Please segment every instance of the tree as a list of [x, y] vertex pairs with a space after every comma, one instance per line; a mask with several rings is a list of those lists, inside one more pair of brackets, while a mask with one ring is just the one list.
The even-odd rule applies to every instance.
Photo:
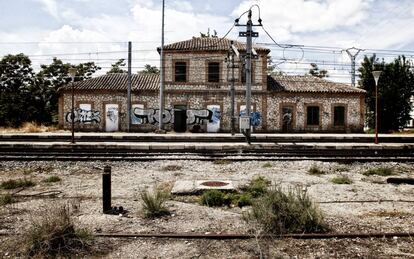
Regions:
[[71, 77], [69, 74], [69, 67], [75, 67], [77, 71], [75, 81], [81, 81], [90, 78], [97, 70], [102, 69], [93, 62], [81, 63], [77, 65], [73, 65], [69, 63], [63, 63], [63, 61], [55, 57], [50, 65], [41, 65], [41, 69], [37, 75], [37, 92], [33, 94], [39, 97], [40, 104], [38, 109], [42, 109], [38, 117], [37, 121], [44, 123], [51, 123], [57, 121], [58, 107], [58, 95], [57, 90], [71, 81]]
[[372, 74], [373, 69], [382, 71], [378, 84], [378, 127], [380, 132], [386, 132], [398, 130], [405, 126], [410, 118], [410, 112], [411, 108], [409, 99], [414, 94], [414, 74], [411, 68], [413, 64], [403, 56], [396, 58], [392, 63], [385, 63], [383, 60], [380, 64], [374, 54], [372, 57], [365, 56], [363, 61], [359, 70], [360, 75], [359, 86], [367, 92], [366, 97], [367, 111], [366, 118], [370, 128], [375, 128], [375, 83]]
[[35, 76], [32, 68], [30, 59], [23, 54], [9, 55], [3, 57], [0, 62], [0, 126], [19, 126], [24, 121], [31, 121], [36, 115], [36, 102], [35, 104], [36, 97], [32, 95], [31, 91], [35, 90]]
[[144, 74], [159, 74], [160, 72], [160, 71], [156, 66], [152, 66], [148, 64], [146, 64], [143, 70], [142, 70], [137, 73]]
[[329, 77], [328, 72], [328, 71], [323, 69], [321, 70], [320, 71], [316, 63], [310, 63], [311, 67], [309, 71], [309, 74], [313, 76], [321, 78], [328, 77]]
[[126, 73], [128, 72], [120, 67], [124, 67], [126, 65], [125, 60], [126, 59], [119, 59], [116, 63], [111, 65], [112, 67], [107, 73], [107, 74], [112, 73]]

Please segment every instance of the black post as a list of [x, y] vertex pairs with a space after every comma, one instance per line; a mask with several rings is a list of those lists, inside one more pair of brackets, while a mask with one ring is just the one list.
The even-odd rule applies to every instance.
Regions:
[[104, 171], [102, 175], [102, 187], [103, 209], [103, 213], [107, 213], [111, 211], [112, 210], [111, 203], [111, 166], [107, 165], [104, 167]]

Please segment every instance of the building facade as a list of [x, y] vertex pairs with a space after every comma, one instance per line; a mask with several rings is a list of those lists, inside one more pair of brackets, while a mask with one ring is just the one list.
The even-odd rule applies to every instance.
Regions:
[[[234, 101], [236, 128], [239, 115], [245, 112], [245, 75], [243, 59], [235, 59], [235, 66], [230, 65], [229, 58], [230, 40], [214, 38], [194, 38], [190, 40], [174, 43], [164, 47], [165, 93], [163, 119], [166, 130], [200, 132], [227, 132], [231, 131], [232, 105], [230, 90], [231, 79], [234, 72], [235, 99]], [[265, 48], [254, 46], [257, 54], [252, 63], [252, 120], [254, 132], [358, 132], [363, 131], [365, 106], [364, 101], [365, 91], [345, 84], [336, 83], [311, 76], [268, 76], [267, 71], [267, 57], [270, 51]], [[127, 83], [128, 79], [126, 74], [110, 74], [78, 82], [73, 85], [75, 93], [75, 126], [77, 130], [94, 131], [127, 131]], [[158, 128], [159, 112], [159, 75], [135, 74], [132, 78], [132, 105], [130, 130], [138, 132], [153, 131]], [[59, 110], [59, 122], [63, 128], [71, 128], [71, 84], [60, 89]], [[233, 43], [242, 56], [245, 51], [245, 44], [238, 42]]]

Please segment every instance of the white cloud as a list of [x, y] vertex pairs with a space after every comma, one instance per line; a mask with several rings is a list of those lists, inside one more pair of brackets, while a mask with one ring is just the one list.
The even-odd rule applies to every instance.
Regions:
[[36, 0], [38, 1], [43, 5], [43, 9], [47, 12], [53, 17], [56, 19], [59, 19], [59, 15], [58, 8], [56, 0]]

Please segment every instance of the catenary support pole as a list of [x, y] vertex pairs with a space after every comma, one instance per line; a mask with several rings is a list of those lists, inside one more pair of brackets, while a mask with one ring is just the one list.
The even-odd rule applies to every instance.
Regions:
[[351, 60], [351, 83], [354, 88], [355, 86], [355, 76], [356, 72], [355, 67], [355, 63], [356, 57], [362, 49], [358, 49], [353, 47], [346, 50], [346, 51], [349, 56]]
[[[235, 135], [235, 92], [235, 61], [234, 63], [235, 55], [233, 49], [231, 49], [231, 57], [230, 55], [231, 61], [231, 104], [231, 135]], [[234, 46], [234, 42], [232, 41], [231, 40], [231, 45]]]
[[[252, 85], [251, 76], [251, 72], [252, 52], [252, 35], [253, 31], [252, 28], [253, 24], [251, 19], [252, 15], [252, 11], [250, 10], [249, 9], [248, 16], [246, 35], [246, 88], [246, 114], [251, 120], [251, 83]], [[246, 130], [246, 136], [250, 141], [251, 129], [251, 128], [247, 129]]]
[[127, 132], [130, 132], [131, 118], [131, 113], [132, 109], [131, 102], [131, 98], [132, 78], [132, 43], [130, 40], [128, 43], [128, 79], [127, 98]]
[[163, 0], [162, 5], [162, 22], [161, 37], [160, 58], [160, 83], [159, 104], [159, 130], [163, 132], [164, 125], [163, 125], [164, 105], [164, 18], [165, 4], [165, 0]]

